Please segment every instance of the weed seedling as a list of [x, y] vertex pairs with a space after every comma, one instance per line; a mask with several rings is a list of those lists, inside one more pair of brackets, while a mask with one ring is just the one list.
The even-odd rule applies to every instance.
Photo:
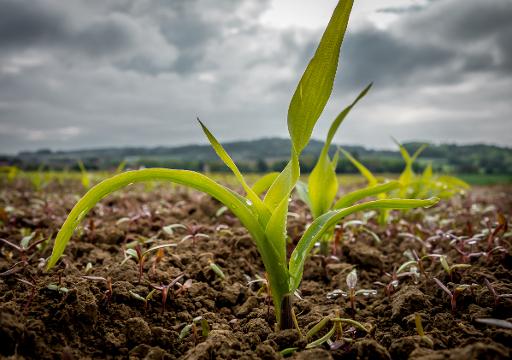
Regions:
[[135, 299], [140, 301], [144, 303], [144, 311], [147, 311], [149, 301], [152, 299], [153, 295], [157, 290], [158, 289], [153, 289], [144, 297], [130, 290], [129, 292], [132, 296]]
[[34, 232], [27, 236], [24, 236], [19, 245], [17, 245], [5, 239], [1, 238], [0, 239], [1, 242], [15, 250], [19, 253], [21, 262], [26, 263], [29, 261], [32, 256], [29, 259], [29, 253], [40, 244], [47, 240], [46, 238], [40, 239], [30, 244], [30, 241], [34, 238], [36, 233]]
[[355, 304], [355, 300], [357, 296], [371, 296], [377, 294], [377, 290], [369, 289], [362, 289], [356, 290], [358, 279], [357, 272], [355, 268], [346, 276], [346, 281], [348, 289], [348, 292], [343, 291], [338, 289], [331, 292], [327, 295], [329, 299], [334, 299], [340, 296], [340, 295], [344, 297], [349, 299], [352, 312], [352, 316], [355, 316], [356, 312]]
[[201, 336], [204, 338], [208, 337], [210, 331], [210, 327], [207, 320], [201, 316], [197, 316], [199, 317], [194, 318], [191, 323], [184, 326], [180, 332], [179, 339], [182, 340], [186, 337], [192, 332], [194, 341], [194, 344], [197, 344], [198, 338], [198, 332], [197, 325], [199, 322], [201, 329]]
[[191, 240], [193, 245], [195, 245], [195, 241], [202, 238], [204, 239], [208, 239], [211, 237], [206, 234], [201, 232], [203, 226], [194, 224], [188, 225], [181, 224], [177, 223], [178, 224], [172, 224], [164, 227], [163, 229], [167, 234], [172, 235], [174, 231], [174, 229], [179, 228], [186, 229], [187, 235], [182, 238], [180, 242], [185, 242], [183, 241]]
[[485, 284], [490, 293], [493, 297], [494, 301], [494, 305], [497, 306], [500, 300], [500, 299], [507, 298], [512, 298], [512, 293], [500, 294], [497, 293], [494, 287], [489, 281], [489, 280], [485, 278], [484, 281]]
[[26, 315], [31, 304], [35, 296], [37, 289], [35, 282], [31, 282], [27, 280], [19, 278], [17, 278], [17, 281], [29, 286], [30, 290], [27, 300], [24, 306], [24, 309], [23, 314]]
[[[423, 200], [381, 199], [321, 212], [299, 239], [290, 256], [288, 256], [287, 231], [289, 198], [300, 177], [300, 156], [310, 140], [314, 128], [332, 93], [341, 47], [354, 0], [340, 0], [337, 5], [315, 53], [298, 84], [290, 102], [287, 121], [291, 144], [289, 160], [284, 168], [273, 180], [256, 190], [248, 184], [233, 160], [206, 126], [201, 121], [199, 124], [216, 153], [233, 173], [244, 192], [243, 196], [199, 172], [161, 168], [151, 168], [125, 172], [108, 178], [91, 188], [78, 202], [71, 211], [59, 232], [47, 268], [51, 269], [61, 257], [75, 229], [91, 209], [106, 196], [133, 183], [143, 182], [166, 181], [190, 187], [210, 195], [227, 207], [237, 217], [253, 238], [267, 274], [274, 306], [277, 328], [288, 329], [294, 326], [292, 297], [300, 285], [306, 258], [317, 243], [344, 218], [356, 212], [380, 209], [403, 209], [432, 206], [438, 202], [436, 198]], [[315, 199], [320, 199], [327, 187], [317, 186], [309, 195]], [[325, 163], [328, 170], [332, 174], [332, 162]], [[140, 252], [133, 256], [140, 260], [144, 259]], [[331, 188], [338, 188], [330, 183], [328, 192], [332, 196]], [[343, 111], [337, 119], [343, 119]]]
[[175, 285], [184, 277], [183, 273], [179, 275], [167, 285], [156, 285], [152, 284], [153, 289], [157, 290], [161, 292], [162, 313], [164, 313], [166, 309], [166, 305], [168, 297], [169, 291]]
[[[138, 264], [139, 273], [138, 282], [140, 283], [142, 279], [143, 275], [144, 266], [147, 255], [154, 251], [158, 251], [164, 248], [171, 247], [176, 247], [176, 244], [164, 244], [153, 247], [143, 252], [141, 247], [138, 243], [134, 248], [130, 248], [125, 251], [126, 257], [129, 258], [131, 257], [135, 259]], [[126, 258], [122, 261], [125, 262]]]
[[[390, 278], [389, 282], [387, 283], [378, 282], [374, 282], [374, 284], [382, 286], [385, 288], [386, 295], [389, 297], [393, 294], [395, 290], [398, 286], [401, 278], [407, 277], [411, 277], [416, 284], [420, 275], [416, 266], [416, 262], [412, 261], [408, 261], [400, 266], [398, 270], [394, 269], [392, 273], [385, 272], [385, 275]], [[410, 271], [405, 271], [408, 267]]]
[[453, 275], [454, 271], [462, 269], [466, 269], [472, 266], [469, 264], [456, 264], [450, 265], [447, 260], [447, 256], [443, 255], [439, 257], [440, 262], [444, 270], [450, 277], [453, 281]]
[[460, 294], [467, 289], [471, 288], [471, 285], [465, 285], [467, 284], [459, 285], [455, 286], [454, 290], [452, 291], [447, 288], [441, 281], [434, 277], [433, 279], [436, 283], [450, 298], [451, 307], [452, 313], [456, 313], [457, 303], [457, 299]]

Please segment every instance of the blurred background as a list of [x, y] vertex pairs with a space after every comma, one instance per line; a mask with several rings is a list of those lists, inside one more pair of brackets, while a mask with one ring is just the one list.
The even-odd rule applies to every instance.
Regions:
[[[199, 115], [245, 170], [261, 172], [281, 168], [288, 151], [286, 116], [289, 100], [335, 6], [336, 0], [172, 0], [168, 1], [130, 0], [0, 0], [0, 163], [30, 170], [43, 166], [50, 169], [77, 168], [77, 160], [82, 160], [88, 170], [111, 168], [124, 161], [130, 166], [165, 166], [225, 171], [209, 147], [195, 119]], [[371, 91], [344, 122], [333, 142], [343, 145], [376, 172], [400, 172], [404, 166], [391, 135], [413, 150], [425, 142], [431, 143], [416, 165], [419, 170], [432, 160], [435, 170], [454, 173], [499, 175], [509, 180], [512, 173], [512, 40], [512, 0], [361, 0], [356, 1], [342, 51], [340, 66], [333, 95], [315, 130], [314, 138], [322, 141], [332, 120], [370, 81], [375, 83]], [[304, 154], [303, 171], [311, 168], [322, 143], [314, 141]], [[345, 173], [356, 170], [342, 160], [338, 170]]]

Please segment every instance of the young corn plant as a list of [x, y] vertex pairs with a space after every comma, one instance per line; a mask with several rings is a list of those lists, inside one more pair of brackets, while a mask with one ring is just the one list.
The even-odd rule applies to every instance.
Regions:
[[440, 198], [450, 198], [456, 194], [468, 189], [469, 185], [463, 181], [455, 177], [446, 175], [440, 176], [433, 174], [432, 164], [428, 163], [421, 176], [416, 175], [413, 169], [414, 163], [422, 152], [427, 148], [428, 144], [423, 144], [411, 155], [403, 145], [395, 139], [393, 139], [399, 148], [400, 152], [405, 163], [405, 167], [400, 176], [399, 181], [401, 185], [400, 196], [410, 198], [420, 198], [428, 196], [436, 196]]
[[[339, 127], [351, 110], [368, 92], [373, 84], [370, 84], [362, 91], [352, 103], [343, 110], [340, 113], [331, 124], [326, 140], [315, 165], [309, 177], [307, 185], [301, 182], [297, 183], [297, 192], [302, 201], [310, 208], [314, 220], [329, 211], [348, 207], [365, 198], [387, 192], [395, 189], [399, 187], [399, 182], [393, 181], [379, 184], [377, 180], [370, 182], [367, 187], [350, 192], [335, 201], [339, 188], [336, 173], [336, 168], [338, 160], [338, 151], [331, 160], [329, 151], [332, 141]], [[320, 240], [320, 253], [327, 257], [329, 245], [333, 238], [334, 232], [334, 226], [324, 234]]]
[[237, 217], [253, 238], [267, 274], [274, 307], [277, 326], [282, 329], [292, 328], [294, 323], [292, 303], [293, 295], [300, 285], [305, 261], [311, 250], [324, 234], [343, 218], [355, 212], [376, 209], [400, 209], [433, 206], [439, 199], [417, 200], [403, 200], [389, 199], [372, 201], [328, 211], [317, 217], [300, 238], [289, 259], [287, 257], [287, 236], [286, 231], [289, 197], [299, 178], [300, 173], [299, 158], [310, 139], [313, 129], [331, 94], [338, 63], [339, 54], [354, 0], [340, 0], [337, 5], [315, 53], [308, 65], [292, 97], [288, 111], [288, 128], [291, 140], [291, 156], [286, 166], [265, 189], [265, 195], [261, 196], [249, 186], [236, 165], [211, 132], [200, 122], [202, 129], [216, 153], [231, 170], [245, 192], [243, 196], [199, 172], [161, 168], [151, 168], [125, 172], [106, 179], [89, 190], [78, 202], [71, 211], [56, 238], [52, 254], [46, 269], [51, 269], [60, 258], [75, 229], [90, 210], [102, 199], [112, 193], [133, 183], [157, 181], [167, 181], [190, 187], [210, 195], [222, 203]]

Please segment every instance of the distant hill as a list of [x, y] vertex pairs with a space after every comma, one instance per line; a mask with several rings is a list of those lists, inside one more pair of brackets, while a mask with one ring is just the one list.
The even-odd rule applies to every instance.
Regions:
[[[209, 145], [187, 145], [189, 146], [145, 148], [141, 147], [105, 148], [62, 151], [41, 150], [33, 152], [22, 152], [14, 156], [0, 156], [0, 164], [15, 165], [26, 170], [33, 170], [42, 167], [49, 169], [76, 169], [78, 160], [82, 161], [89, 170], [111, 169], [124, 161], [128, 167], [136, 168], [142, 166], [150, 167], [159, 166], [192, 169], [208, 169], [214, 171], [226, 171], [226, 167], [221, 162]], [[477, 144], [473, 145], [463, 145], [447, 144], [435, 145], [431, 144], [423, 153], [416, 164], [417, 170], [421, 170], [428, 162], [432, 162], [435, 169], [443, 172], [477, 174], [512, 174], [512, 149], [498, 146]], [[278, 170], [282, 168], [289, 156], [290, 140], [278, 138], [264, 138], [259, 140], [230, 142], [223, 144], [228, 152], [244, 171], [261, 171]], [[358, 158], [373, 171], [380, 173], [385, 172], [400, 172], [403, 167], [403, 162], [398, 151], [367, 149], [361, 146], [342, 146]], [[311, 170], [320, 151], [323, 143], [313, 139], [303, 153], [301, 160], [303, 171], [307, 172]], [[355, 172], [354, 168], [346, 161], [339, 161], [338, 172]], [[405, 147], [412, 152], [423, 143], [405, 143]], [[334, 144], [330, 150], [332, 155], [337, 149]]]

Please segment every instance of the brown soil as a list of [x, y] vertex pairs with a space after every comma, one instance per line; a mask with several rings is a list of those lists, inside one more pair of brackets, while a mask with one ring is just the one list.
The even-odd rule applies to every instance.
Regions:
[[[455, 236], [475, 236], [488, 228], [495, 229], [499, 211], [509, 218], [512, 207], [511, 187], [475, 188], [469, 195], [446, 202], [432, 209], [411, 211], [401, 216], [395, 215], [390, 226], [380, 227], [372, 219], [369, 226], [383, 239], [379, 245], [365, 232], [348, 230], [337, 261], [325, 261], [317, 255], [308, 260], [301, 289], [303, 299], [294, 301], [299, 324], [304, 333], [324, 317], [338, 313], [349, 319], [352, 315], [349, 303], [344, 298], [328, 299], [326, 294], [335, 289], [346, 289], [345, 278], [355, 264], [358, 270], [360, 288], [378, 289], [377, 296], [357, 299], [355, 319], [373, 327], [368, 335], [347, 327], [347, 337], [353, 338], [332, 351], [326, 344], [314, 349], [304, 350], [308, 342], [294, 330], [274, 331], [273, 310], [264, 291], [256, 284], [248, 286], [248, 280], [265, 275], [256, 249], [247, 233], [229, 213], [215, 217], [220, 205], [210, 198], [179, 187], [161, 186], [136, 186], [108, 197], [91, 212], [71, 241], [57, 270], [47, 273], [39, 267], [39, 259], [49, 257], [51, 244], [29, 253], [29, 264], [16, 266], [11, 274], [0, 277], [0, 358], [56, 359], [280, 359], [280, 349], [299, 347], [291, 359], [509, 359], [512, 347], [512, 330], [481, 324], [476, 319], [485, 318], [512, 319], [512, 298], [500, 298], [496, 305], [483, 279], [488, 279], [498, 294], [512, 293], [511, 265], [511, 233], [498, 232], [492, 242], [504, 247], [506, 251], [471, 260], [471, 268], [455, 271], [450, 279], [437, 261], [425, 261], [428, 278], [422, 276], [417, 284], [410, 278], [402, 279], [395, 292], [388, 296], [375, 282], [389, 283], [386, 273], [406, 261], [403, 252], [409, 249], [421, 250], [423, 245], [405, 232], [429, 240], [430, 252], [447, 254], [450, 264], [461, 262], [461, 257], [445, 234], [450, 232]], [[28, 183], [19, 180], [14, 183], [1, 182], [0, 187], [0, 237], [18, 244], [24, 235], [36, 232], [34, 240], [55, 234], [82, 191], [77, 183], [51, 183], [41, 191], [34, 191]], [[153, 266], [154, 256], [149, 257], [139, 284], [137, 264], [131, 259], [123, 263], [125, 244], [135, 240], [153, 239], [151, 245], [179, 241], [189, 233], [181, 228], [168, 235], [161, 228], [174, 223], [198, 226], [196, 231], [210, 236], [184, 241], [175, 248], [167, 248], [161, 261]], [[432, 280], [433, 275], [445, 283], [476, 284], [458, 297], [456, 311], [452, 313], [448, 297]], [[161, 303], [161, 292], [157, 290], [147, 307], [130, 292], [145, 296], [156, 285], [166, 285], [182, 274], [183, 278], [171, 290], [164, 310]], [[290, 210], [300, 215], [289, 219], [292, 238], [299, 236], [308, 220], [303, 204], [293, 201]], [[0, 272], [5, 272], [20, 260], [20, 253], [0, 243]], [[180, 331], [198, 315], [207, 320], [210, 330], [208, 337], [202, 337], [200, 325], [180, 341]], [[420, 313], [426, 333], [433, 341], [432, 348], [417, 335], [414, 313]], [[106, 283], [82, 278], [86, 275], [112, 278], [112, 293], [109, 297]], [[211, 268], [210, 262], [217, 264], [227, 277], [223, 280]], [[65, 292], [47, 288], [51, 283], [69, 291]], [[192, 286], [178, 290], [190, 278]], [[327, 327], [314, 337], [325, 334]], [[486, 247], [487, 237], [482, 242]]]

